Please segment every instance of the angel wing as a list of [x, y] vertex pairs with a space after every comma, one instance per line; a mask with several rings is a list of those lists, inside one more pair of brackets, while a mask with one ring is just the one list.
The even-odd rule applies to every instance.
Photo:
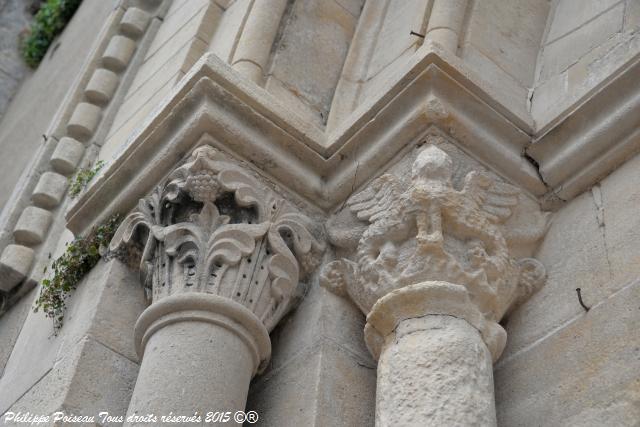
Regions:
[[473, 171], [466, 176], [462, 193], [476, 201], [478, 205], [487, 215], [490, 220], [495, 223], [503, 223], [512, 216], [514, 207], [518, 204], [520, 190], [516, 187], [506, 183], [497, 181], [485, 173]]
[[392, 209], [397, 206], [402, 192], [400, 188], [400, 184], [395, 176], [389, 174], [385, 174], [374, 180], [368, 188], [356, 194], [348, 200], [347, 205], [354, 214], [361, 220], [373, 223], [385, 216], [387, 216]]

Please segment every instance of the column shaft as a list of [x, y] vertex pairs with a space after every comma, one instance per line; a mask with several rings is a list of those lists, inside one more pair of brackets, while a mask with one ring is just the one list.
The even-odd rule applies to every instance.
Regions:
[[461, 34], [465, 14], [467, 6], [467, 0], [435, 0], [427, 28], [427, 38], [439, 43], [446, 49], [452, 52], [456, 53], [458, 48], [460, 34]]
[[392, 334], [387, 336], [378, 364], [376, 403], [376, 427], [441, 426], [496, 426], [492, 365], [492, 358], [479, 332], [465, 320], [447, 315], [428, 315], [423, 317], [403, 320]]
[[[152, 414], [158, 417], [156, 425], [176, 425], [162, 422], [161, 415], [191, 416], [197, 413], [204, 418], [207, 412], [232, 412], [244, 409], [250, 381], [263, 361], [268, 360], [270, 355], [270, 342], [268, 334], [261, 322], [246, 308], [230, 300], [213, 295], [194, 293], [174, 295], [163, 299], [147, 308], [137, 321], [135, 334], [138, 351], [142, 361], [127, 416]], [[138, 426], [149, 425], [148, 421], [138, 422], [134, 420], [125, 422], [125, 426]], [[202, 425], [198, 423], [181, 425]]]

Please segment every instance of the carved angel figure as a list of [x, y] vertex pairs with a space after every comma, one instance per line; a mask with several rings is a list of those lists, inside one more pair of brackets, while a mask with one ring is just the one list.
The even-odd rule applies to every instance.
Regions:
[[[534, 259], [515, 260], [511, 257], [504, 224], [519, 202], [520, 192], [516, 187], [493, 179], [488, 173], [471, 172], [466, 175], [463, 188], [457, 191], [452, 184], [453, 163], [450, 157], [436, 146], [430, 145], [420, 152], [413, 164], [409, 186], [393, 175], [385, 174], [373, 181], [367, 189], [351, 197], [346, 204], [351, 214], [368, 225], [356, 241], [354, 261], [343, 259], [330, 264], [323, 270], [322, 283], [339, 292], [348, 293], [366, 315], [379, 298], [394, 290], [408, 285], [426, 281], [445, 281], [466, 286], [471, 297], [488, 319], [498, 321], [523, 292], [532, 293], [543, 284], [545, 276], [544, 267]], [[340, 220], [332, 220], [327, 227], [332, 243], [339, 247], [352, 247], [355, 239], [340, 226]], [[540, 230], [533, 238], [540, 237], [544, 230]]]

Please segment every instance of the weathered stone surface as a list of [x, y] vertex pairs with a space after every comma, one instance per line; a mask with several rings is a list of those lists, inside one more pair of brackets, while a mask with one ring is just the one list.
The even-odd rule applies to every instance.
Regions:
[[[467, 28], [466, 39], [478, 52], [474, 56], [483, 55], [495, 64], [495, 68], [508, 75], [523, 87], [532, 87], [535, 75], [536, 63], [550, 6], [549, 2], [541, 1], [520, 0], [505, 2], [498, 0], [484, 0], [473, 4], [469, 17], [470, 21]], [[487, 65], [487, 70], [480, 73], [490, 81], [500, 85], [504, 79], [495, 74], [490, 74]], [[462, 57], [467, 60], [467, 48], [463, 47]]]
[[97, 128], [101, 117], [101, 108], [93, 104], [85, 102], [81, 102], [76, 107], [67, 125], [67, 130], [72, 137], [83, 140], [89, 138]]
[[[165, 49], [167, 43], [171, 43], [177, 46], [184, 44], [187, 39], [199, 36], [198, 31], [207, 9], [211, 7], [218, 9], [212, 2], [204, 0], [192, 0], [181, 3], [177, 2], [172, 4], [149, 49], [145, 54], [145, 61], [159, 52]], [[215, 22], [211, 22], [208, 26], [215, 27]]]
[[637, 325], [640, 320], [640, 285], [636, 282], [628, 286], [549, 336], [544, 340], [498, 365], [495, 372], [498, 425], [522, 427], [545, 426], [636, 426], [640, 416], [640, 384], [636, 374], [640, 369], [640, 336], [637, 332]]
[[251, 0], [235, 0], [222, 15], [218, 24], [214, 30], [209, 48], [209, 50], [213, 52], [224, 61], [231, 62], [233, 51], [238, 35], [242, 30], [242, 24], [248, 8], [251, 4]]
[[368, 69], [366, 77], [369, 79], [379, 73], [386, 67], [392, 67], [397, 59], [405, 51], [415, 47], [419, 41], [409, 33], [413, 27], [421, 26], [423, 20], [426, 12], [427, 2], [423, 0], [392, 0], [386, 10], [379, 32], [376, 45]]
[[[271, 345], [268, 334], [296, 303], [301, 293], [300, 282], [318, 263], [324, 248], [322, 241], [317, 241], [310, 219], [256, 181], [247, 171], [226, 160], [222, 153], [208, 145], [196, 148], [185, 163], [178, 167], [124, 219], [113, 237], [109, 249], [115, 253], [126, 250], [140, 235], [137, 231], [145, 227], [153, 238], [135, 243], [145, 245], [144, 253], [152, 254], [154, 270], [147, 269], [148, 255], [141, 258], [141, 278], [152, 304], [142, 314], [136, 323], [135, 336], [138, 355], [142, 358], [140, 373], [128, 411], [129, 415], [157, 413], [171, 406], [178, 414], [207, 413], [211, 407], [233, 412], [244, 409], [250, 379], [258, 372], [262, 371], [270, 359]], [[173, 216], [175, 207], [190, 214]], [[290, 246], [282, 239], [295, 239], [296, 243]], [[134, 427], [145, 423], [126, 422]]]
[[52, 172], [45, 172], [41, 177], [33, 192], [32, 199], [37, 206], [47, 209], [51, 209], [60, 204], [65, 193], [68, 184], [68, 180], [65, 176]]
[[129, 7], [123, 16], [120, 25], [122, 32], [127, 35], [133, 37], [140, 37], [145, 31], [150, 20], [149, 14], [143, 10], [135, 7]]
[[[135, 381], [138, 368], [137, 364], [90, 338], [84, 338], [72, 346], [66, 348], [59, 361], [23, 396], [7, 410], [14, 412], [27, 412], [45, 415], [60, 411], [66, 415], [95, 416], [96, 421], [100, 421], [99, 413], [104, 411], [116, 416], [124, 416]], [[116, 426], [122, 423], [99, 423], [106, 426]], [[6, 425], [22, 425], [7, 420]]]
[[0, 346], [0, 379], [4, 374], [4, 369], [8, 360], [28, 314], [31, 309], [32, 303], [37, 294], [37, 290], [33, 290], [23, 297], [19, 303], [11, 307], [2, 317], [0, 331], [0, 341], [4, 344]]
[[[201, 321], [190, 321], [185, 317], [185, 321], [169, 324], [156, 331], [149, 339], [146, 346], [134, 392], [129, 407], [128, 415], [153, 413], [158, 414], [167, 414], [168, 408], [176, 414], [190, 415], [196, 412], [203, 414], [213, 410], [235, 412], [243, 409], [246, 401], [248, 385], [256, 366], [251, 350], [240, 334], [225, 325], [218, 325]], [[142, 426], [147, 424], [134, 422], [125, 424], [129, 426]]]
[[[352, 196], [328, 224], [328, 235], [341, 253], [351, 255], [324, 265], [321, 276], [322, 285], [341, 295], [350, 297], [367, 316], [365, 335], [367, 346], [378, 363], [377, 381], [376, 426], [446, 425], [470, 425], [479, 420], [480, 425], [496, 425], [491, 365], [505, 349], [506, 333], [498, 323], [506, 313], [526, 299], [544, 284], [546, 277], [544, 266], [533, 258], [513, 259], [512, 254], [523, 254], [526, 247], [540, 239], [546, 230], [546, 215], [538, 213], [535, 225], [512, 222], [521, 203], [518, 190], [477, 170], [454, 173], [453, 159], [435, 143], [442, 142], [435, 134], [425, 140], [431, 144], [404, 160], [411, 161], [411, 174], [399, 166], [374, 180], [366, 189]], [[463, 182], [461, 191], [454, 188], [454, 178]]]
[[52, 167], [58, 172], [65, 175], [69, 175], [75, 172], [77, 166], [82, 158], [84, 151], [84, 145], [80, 142], [72, 138], [67, 137], [63, 137], [57, 144], [50, 161]]
[[[517, 220], [517, 206], [522, 203], [519, 190], [478, 170], [456, 173], [462, 189], [454, 188], [454, 166], [452, 158], [435, 144], [439, 139], [434, 135], [426, 139], [432, 143], [416, 151], [415, 158], [407, 157], [412, 161], [410, 175], [404, 170], [387, 173], [374, 180], [367, 188], [351, 197], [346, 203], [346, 207], [329, 221], [328, 232], [332, 242], [352, 258], [343, 258], [326, 265], [323, 270], [322, 284], [340, 294], [347, 295], [369, 316], [382, 299], [421, 283], [446, 282], [462, 288], [482, 314], [474, 325], [481, 330], [490, 330], [507, 312], [527, 298], [545, 283], [544, 266], [532, 258], [514, 259], [511, 254], [521, 256], [522, 248], [538, 241], [546, 231], [547, 215], [538, 212], [533, 223], [525, 224]], [[486, 339], [494, 334], [487, 334], [485, 340], [496, 359], [502, 351], [505, 340]], [[432, 298], [427, 296], [424, 314], [445, 314], [449, 305], [445, 304], [444, 312], [432, 312]], [[422, 300], [406, 306], [413, 317], [420, 315]], [[385, 332], [378, 328], [383, 338], [393, 327], [387, 327]], [[444, 292], [434, 299], [450, 296]], [[404, 305], [398, 302], [399, 312]]]
[[[31, 163], [34, 155], [43, 144], [43, 135], [48, 136], [52, 119], [57, 113], [83, 65], [90, 53], [93, 45], [100, 33], [99, 29], [114, 10], [114, 0], [84, 0], [65, 30], [53, 44], [50, 50], [34, 73], [26, 77], [5, 113], [0, 124], [0, 151], [8, 161], [2, 162], [2, 178], [0, 182], [0, 208], [4, 207], [19, 179]], [[4, 37], [0, 36], [0, 40], [5, 41]], [[23, 4], [22, 0], [15, 3]]]
[[[5, 367], [4, 373], [0, 380], [0, 413], [4, 413], [11, 407], [50, 371], [53, 367], [57, 358], [61, 343], [60, 339], [53, 337], [52, 321], [41, 312], [35, 313], [31, 309], [28, 314]], [[51, 381], [51, 389], [42, 393], [35, 391], [38, 404], [34, 402], [33, 408], [42, 406], [51, 402], [55, 406], [57, 401], [63, 397], [64, 382], [63, 377], [57, 377], [57, 381]], [[32, 404], [26, 403], [27, 408]], [[47, 410], [46, 406], [42, 410]]]
[[313, 280], [310, 284], [310, 289], [298, 308], [292, 312], [290, 316], [284, 318], [280, 327], [276, 328], [271, 335], [272, 344], [274, 349], [272, 360], [267, 368], [267, 372], [278, 369], [286, 365], [298, 355], [318, 346], [320, 341], [327, 340], [336, 344], [347, 352], [356, 356], [371, 366], [376, 365], [365, 345], [363, 331], [365, 323], [365, 319], [360, 310], [351, 302], [328, 291], [319, 285], [317, 280]]
[[[273, 84], [269, 82], [274, 79], [282, 83], [285, 89], [293, 93], [294, 97], [282, 99], [293, 109], [299, 109], [298, 104], [308, 104], [316, 111], [315, 116], [323, 116], [318, 123], [326, 121], [333, 96], [356, 25], [356, 18], [334, 1], [314, 2], [299, 2], [294, 5], [289, 23], [282, 29], [283, 35], [274, 55], [269, 78], [266, 87], [270, 92]], [[303, 61], [295, 60], [304, 56], [309, 58]], [[279, 92], [273, 93], [279, 97]]]
[[541, 60], [542, 62], [541, 79], [545, 80], [550, 77], [566, 69], [567, 67], [589, 51], [603, 42], [621, 29], [623, 24], [624, 5], [621, 1], [619, 4], [580, 27], [564, 36], [556, 40], [550, 41], [544, 48]]
[[329, 339], [321, 339], [313, 347], [299, 353], [286, 364], [255, 379], [250, 391], [246, 410], [255, 410], [260, 416], [259, 425], [289, 425], [370, 426], [374, 426], [375, 402], [375, 365], [349, 352]]
[[94, 73], [89, 81], [85, 90], [85, 94], [90, 101], [96, 103], [105, 103], [109, 101], [113, 95], [118, 85], [118, 76], [111, 71], [105, 69], [99, 68]]
[[3, 251], [0, 260], [0, 290], [8, 292], [14, 288], [20, 281], [24, 279], [30, 270], [33, 262], [34, 254], [33, 249], [19, 245], [7, 245]]
[[72, 303], [65, 314], [65, 325], [62, 331], [63, 346], [71, 346], [83, 337], [88, 335], [103, 345], [137, 363], [138, 359], [135, 349], [133, 331], [136, 321], [147, 305], [138, 275], [116, 259], [105, 262], [101, 262], [85, 277], [72, 297]]
[[620, 2], [620, 0], [582, 0], [579, 8], [576, 8], [576, 3], [571, 0], [559, 0], [552, 11], [550, 26], [547, 36], [547, 40], [555, 40], [577, 29], [589, 21], [605, 12], [613, 6]]
[[381, 427], [402, 426], [428, 426], [463, 425], [496, 426], [495, 411], [493, 397], [493, 384], [491, 356], [477, 330], [464, 320], [449, 316], [432, 315], [403, 321], [398, 326], [394, 335], [388, 338], [379, 360], [376, 399], [376, 425]]
[[[120, 262], [113, 259], [107, 263], [101, 262], [86, 276], [68, 301], [64, 325], [57, 336], [53, 335], [52, 320], [30, 310], [6, 366], [5, 375], [0, 378], [0, 414], [15, 405], [33, 411], [37, 409], [45, 412], [49, 408], [59, 408], [62, 403], [58, 398], [84, 399], [68, 407], [76, 411], [93, 410], [110, 402], [119, 402], [120, 415], [124, 415], [137, 373], [137, 357], [133, 343], [133, 328], [136, 320], [146, 305], [137, 276]], [[93, 355], [87, 358], [78, 352], [84, 352], [83, 346], [78, 343], [90, 341], [91, 354], [106, 360], [93, 361]], [[101, 378], [114, 374], [115, 378]], [[68, 356], [72, 356], [73, 361], [67, 360]], [[120, 366], [125, 372], [119, 372]], [[91, 398], [96, 402], [94, 407]]]
[[640, 156], [636, 156], [603, 180], [600, 186], [601, 194], [598, 208], [601, 221], [601, 230], [604, 238], [607, 251], [606, 256], [612, 272], [612, 286], [608, 287], [612, 292], [620, 286], [640, 276], [640, 217], [637, 213], [640, 205]]
[[[376, 373], [383, 420], [396, 416], [414, 418], [446, 401], [427, 417], [446, 418], [449, 425], [481, 411], [470, 423], [492, 423], [489, 353], [496, 357], [502, 325], [509, 330], [511, 345], [498, 363], [500, 419], [505, 425], [632, 425], [639, 418], [637, 380], [621, 366], [635, 367], [632, 295], [593, 324], [582, 322], [611, 304], [638, 275], [637, 161], [603, 178], [638, 149], [637, 115], [640, 110], [638, 7], [635, 0], [585, 0], [580, 8], [570, 1], [428, 0], [366, 2], [361, 18], [362, 0], [302, 0], [278, 2], [279, 7], [252, 0], [84, 2], [79, 14], [51, 49], [40, 70], [58, 59], [70, 65], [46, 74], [46, 85], [28, 93], [45, 107], [20, 101], [25, 120], [15, 114], [0, 127], [0, 151], [6, 159], [7, 194], [11, 193], [16, 169], [28, 176], [13, 193], [10, 212], [1, 216], [0, 242], [11, 242], [15, 222], [31, 199], [51, 208], [52, 224], [44, 244], [32, 243], [37, 258], [22, 287], [0, 292], [0, 300], [13, 302], [38, 280], [51, 251], [56, 257], [75, 234], [84, 234], [110, 214], [128, 212], [162, 182], [194, 147], [209, 143], [249, 175], [228, 169], [219, 189], [207, 173], [188, 174], [165, 194], [170, 199], [142, 205], [129, 219], [128, 235], [140, 240], [123, 255], [139, 255], [139, 245], [149, 244], [137, 272], [118, 264], [99, 264], [72, 296], [60, 337], [52, 338], [50, 323], [28, 312], [19, 338], [11, 320], [0, 319], [0, 338], [13, 347], [0, 386], [0, 409], [92, 411], [100, 406], [122, 413], [130, 398], [137, 359], [131, 331], [145, 304], [142, 291], [147, 290], [157, 317], [142, 316], [137, 342], [150, 356], [132, 411], [148, 409], [145, 394], [154, 397], [153, 411], [186, 410], [219, 404], [241, 408], [254, 367], [267, 359], [268, 330], [272, 329], [273, 359], [251, 387], [248, 409], [257, 409], [263, 425], [373, 425]], [[84, 194], [69, 203], [35, 185], [43, 173], [72, 174], [86, 150], [86, 161], [112, 159]], [[290, 233], [300, 225], [318, 231], [328, 215], [342, 216], [327, 227], [337, 247], [324, 258], [333, 291], [350, 296], [360, 307], [318, 286], [320, 255], [308, 250], [310, 240]], [[138, 57], [114, 59], [119, 81], [100, 79], [101, 54], [116, 33], [135, 42]], [[86, 120], [77, 141], [64, 138], [50, 157], [78, 101], [101, 107], [102, 125], [93, 130]], [[546, 221], [536, 197], [557, 208], [555, 224], [537, 255], [549, 267], [549, 287], [515, 312], [510, 311], [541, 285], [544, 269], [531, 258]], [[257, 211], [271, 209], [253, 201], [272, 195], [308, 217], [302, 221], [254, 221]], [[241, 304], [207, 305], [193, 300], [168, 314], [160, 304], [178, 294], [224, 296]], [[433, 139], [452, 162], [420, 159], [424, 179], [410, 177], [411, 164]], [[459, 292], [419, 294], [413, 286], [446, 277]], [[212, 249], [212, 242], [223, 242], [224, 274], [197, 256]], [[362, 314], [399, 289], [405, 296], [364, 318]], [[367, 327], [367, 342], [376, 358], [388, 338], [379, 373], [364, 343], [362, 327]], [[115, 6], [108, 31], [98, 31], [99, 14]], [[95, 58], [80, 48], [102, 33]], [[44, 134], [45, 144], [30, 168], [24, 166]], [[239, 327], [239, 310], [262, 314]], [[574, 290], [578, 285], [591, 312], [584, 314]], [[206, 55], [193, 70], [191, 66], [207, 49], [221, 56]], [[43, 115], [49, 102], [66, 106]], [[31, 265], [29, 251], [13, 258]], [[323, 128], [329, 107], [334, 112], [330, 127]], [[155, 219], [146, 231], [138, 227], [142, 219]], [[583, 373], [597, 385], [573, 381]], [[78, 76], [77, 63], [86, 62], [88, 72]], [[302, 269], [312, 288], [299, 285]], [[64, 100], [71, 80], [80, 84]], [[302, 306], [286, 314], [306, 291]], [[546, 27], [545, 51], [537, 49]], [[2, 135], [10, 135], [12, 145], [2, 146]], [[214, 233], [230, 226], [224, 240]], [[460, 310], [460, 302], [472, 304], [474, 310]], [[260, 235], [265, 223], [279, 225]], [[286, 254], [303, 253], [294, 263]], [[413, 415], [397, 410], [410, 405]]]
[[[268, 376], [269, 380], [264, 387], [251, 387], [246, 410], [255, 410], [260, 416], [260, 423], [264, 425], [285, 425], [290, 422], [295, 425], [307, 424], [317, 416], [317, 399], [315, 391], [318, 383], [318, 373], [322, 354], [313, 354], [303, 353], [304, 356], [291, 361], [287, 366], [276, 373]], [[260, 381], [259, 377], [254, 381]]]
[[115, 35], [111, 39], [102, 57], [103, 64], [108, 68], [116, 72], [125, 69], [132, 57], [136, 47], [135, 41], [127, 37], [119, 35]]
[[18, 88], [20, 82], [25, 76], [29, 74], [29, 70], [20, 55], [20, 37], [28, 23], [32, 18], [24, 4], [24, 0], [4, 0], [0, 2], [0, 118], [1, 118]]
[[13, 234], [16, 242], [28, 245], [35, 245], [41, 243], [45, 237], [52, 220], [52, 216], [50, 212], [44, 209], [33, 206], [29, 206], [22, 213], [14, 229]]
[[581, 286], [583, 298], [589, 306], [611, 295], [611, 291], [607, 289], [613, 276], [607, 257], [607, 251], [603, 237], [603, 231], [598, 222], [598, 210], [591, 193], [585, 193], [574, 200], [554, 215], [551, 226], [536, 255], [546, 268], [548, 276], [546, 285], [535, 295], [508, 318], [506, 329], [509, 337], [505, 351], [505, 358], [535, 342], [583, 312], [583, 308], [579, 305], [575, 289]]
[[[174, 75], [170, 76], [166, 84], [160, 88], [135, 111], [122, 110], [116, 118], [117, 123], [121, 125], [115, 129], [116, 122], [114, 122], [114, 126], [111, 130], [109, 135], [101, 148], [99, 156], [101, 160], [110, 160], [120, 151], [127, 140], [144, 121], [144, 120], [171, 90], [178, 79], [182, 74], [179, 72]], [[140, 101], [134, 98], [136, 103]], [[127, 111], [130, 115], [126, 115]]]

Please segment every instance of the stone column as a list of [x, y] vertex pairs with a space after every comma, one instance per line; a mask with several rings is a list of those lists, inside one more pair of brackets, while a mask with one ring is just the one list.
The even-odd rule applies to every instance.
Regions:
[[414, 162], [409, 181], [388, 173], [373, 181], [370, 186], [347, 201], [345, 210], [330, 220], [327, 227], [331, 241], [339, 248], [339, 253], [353, 255], [327, 264], [322, 270], [321, 284], [335, 292], [350, 297], [367, 316], [364, 334], [367, 346], [378, 363], [376, 401], [376, 427], [389, 427], [457, 425], [496, 426], [496, 419], [492, 372], [492, 364], [500, 355], [506, 343], [506, 333], [498, 322], [505, 314], [544, 284], [545, 270], [539, 262], [531, 258], [515, 259], [510, 254], [512, 250], [523, 251], [520, 245], [529, 246], [541, 237], [545, 230], [546, 215], [536, 211], [528, 220], [541, 219], [539, 228], [516, 231], [506, 225], [521, 197], [518, 189], [500, 181], [485, 172], [472, 171], [462, 178], [462, 190], [455, 189], [453, 179], [453, 162], [447, 153], [430, 144], [418, 154]]
[[[115, 235], [110, 248], [115, 255], [130, 258], [132, 254], [141, 253], [140, 273], [151, 305], [142, 313], [135, 326], [135, 339], [141, 367], [126, 417], [154, 415], [158, 417], [155, 425], [165, 425], [160, 417], [164, 415], [205, 417], [208, 412], [233, 412], [244, 409], [251, 378], [267, 365], [271, 351], [269, 332], [302, 296], [299, 281], [314, 268], [324, 248], [311, 231], [313, 223], [270, 190], [259, 185], [253, 177], [207, 145], [195, 150], [190, 159], [176, 170], [124, 220]], [[148, 425], [148, 417], [137, 422], [134, 417], [126, 426]]]
[[427, 28], [426, 37], [440, 44], [446, 49], [456, 54], [467, 7], [468, 0], [435, 0], [432, 9]]
[[268, 62], [271, 54], [272, 46], [277, 34], [287, 4], [287, 0], [271, 0], [267, 1], [255, 1], [252, 7], [239, 39], [232, 62], [233, 68], [257, 84], [262, 85]]
[[[164, 414], [171, 412], [177, 415], [205, 414], [210, 411], [236, 411], [244, 409], [250, 381], [261, 366], [261, 362], [269, 359], [271, 348], [268, 332], [258, 318], [243, 306], [228, 299], [212, 295], [194, 293], [170, 296], [151, 306], [143, 313], [137, 323], [135, 334], [142, 360], [138, 377], [127, 415]], [[149, 424], [133, 422], [127, 425], [136, 426]]]
[[463, 425], [496, 426], [496, 421], [492, 371], [492, 355], [485, 341], [494, 348], [504, 343], [504, 332], [499, 326], [488, 324], [469, 299], [465, 287], [444, 282], [425, 282], [397, 289], [377, 301], [368, 316], [365, 331], [365, 338], [371, 351], [378, 359], [376, 403], [376, 418], [378, 427], [399, 426]]

